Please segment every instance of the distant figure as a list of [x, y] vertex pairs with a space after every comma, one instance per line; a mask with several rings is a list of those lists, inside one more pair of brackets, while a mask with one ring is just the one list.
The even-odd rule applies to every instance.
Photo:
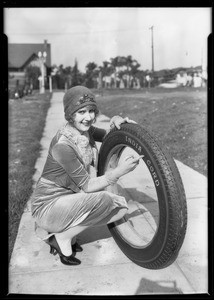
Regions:
[[137, 78], [135, 78], [134, 85], [135, 90], [136, 89], [140, 89], [140, 80]]
[[182, 86], [186, 86], [187, 84], [187, 74], [186, 73], [181, 71], [181, 72], [177, 74], [176, 79], [177, 83]]
[[186, 85], [190, 87], [193, 85], [193, 78], [191, 74], [189, 72], [187, 75], [187, 84]]
[[149, 74], [147, 74], [145, 78], [146, 78], [147, 86], [149, 89], [151, 85], [151, 78]]
[[202, 79], [197, 72], [196, 74], [195, 72], [193, 79], [193, 85], [195, 88], [203, 86], [202, 85]]
[[121, 79], [120, 82], [119, 87], [120, 89], [124, 89], [125, 87], [125, 85], [123, 79]]

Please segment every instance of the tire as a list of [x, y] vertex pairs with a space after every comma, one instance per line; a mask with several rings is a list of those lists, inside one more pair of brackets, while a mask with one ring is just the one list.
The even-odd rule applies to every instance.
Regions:
[[122, 219], [123, 226], [129, 226], [130, 236], [127, 236], [127, 231], [124, 233], [119, 229], [121, 222], [117, 222], [108, 224], [108, 228], [119, 247], [128, 258], [138, 265], [150, 269], [161, 269], [166, 267], [173, 263], [177, 257], [184, 240], [187, 224], [187, 210], [186, 199], [183, 184], [179, 172], [175, 163], [171, 156], [162, 145], [160, 140], [148, 131], [137, 124], [130, 124], [126, 123], [122, 125], [120, 130], [114, 129], [106, 136], [100, 148], [98, 164], [98, 176], [104, 175], [108, 167], [113, 156], [114, 157], [115, 168], [125, 148], [130, 148], [140, 155], [144, 155], [142, 163], [146, 166], [149, 176], [151, 176], [151, 181], [155, 188], [157, 197], [157, 204], [159, 212], [159, 218], [157, 227], [153, 237], [149, 243], [145, 245], [134, 244], [136, 242], [129, 242], [130, 237], [134, 231], [134, 227], [131, 227], [126, 217]]

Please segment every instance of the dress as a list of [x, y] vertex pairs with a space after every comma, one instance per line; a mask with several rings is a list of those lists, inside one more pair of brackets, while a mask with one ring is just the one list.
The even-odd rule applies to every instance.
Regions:
[[57, 133], [53, 138], [50, 145], [45, 165], [41, 176], [37, 183], [35, 190], [31, 198], [31, 207], [32, 215], [35, 219], [36, 231], [38, 237], [45, 239], [52, 234], [62, 232], [70, 228], [78, 225], [93, 226], [98, 226], [106, 224], [110, 218], [122, 208], [127, 208], [127, 203], [124, 197], [106, 191], [102, 191], [91, 193], [85, 193], [81, 188], [90, 178], [96, 176], [96, 172], [98, 157], [98, 152], [96, 147], [95, 140], [100, 142], [105, 134], [105, 130], [92, 126], [89, 131], [82, 134], [75, 128], [67, 122]]

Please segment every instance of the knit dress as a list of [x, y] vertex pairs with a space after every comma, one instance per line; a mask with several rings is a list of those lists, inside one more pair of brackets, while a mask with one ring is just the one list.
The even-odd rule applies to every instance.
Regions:
[[106, 224], [120, 209], [127, 208], [127, 203], [124, 197], [105, 191], [86, 193], [82, 190], [82, 186], [88, 182], [92, 177], [96, 177], [96, 172], [98, 157], [98, 152], [96, 146], [95, 141], [102, 141], [106, 131], [92, 126], [89, 131], [82, 134], [67, 121], [52, 139], [42, 174], [38, 181], [31, 199], [31, 207], [32, 215], [35, 219], [35, 228], [38, 237], [45, 239], [53, 234], [65, 231], [72, 227], [79, 225], [92, 226], [98, 226]]

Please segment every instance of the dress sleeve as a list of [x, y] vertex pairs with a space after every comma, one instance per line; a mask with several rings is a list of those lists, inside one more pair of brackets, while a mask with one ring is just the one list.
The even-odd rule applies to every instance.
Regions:
[[81, 188], [90, 178], [90, 176], [79, 159], [74, 149], [71, 147], [65, 144], [61, 143], [57, 143], [53, 148], [52, 151], [52, 155], [54, 159], [58, 162], [65, 171], [70, 178], [74, 181], [77, 186]]

